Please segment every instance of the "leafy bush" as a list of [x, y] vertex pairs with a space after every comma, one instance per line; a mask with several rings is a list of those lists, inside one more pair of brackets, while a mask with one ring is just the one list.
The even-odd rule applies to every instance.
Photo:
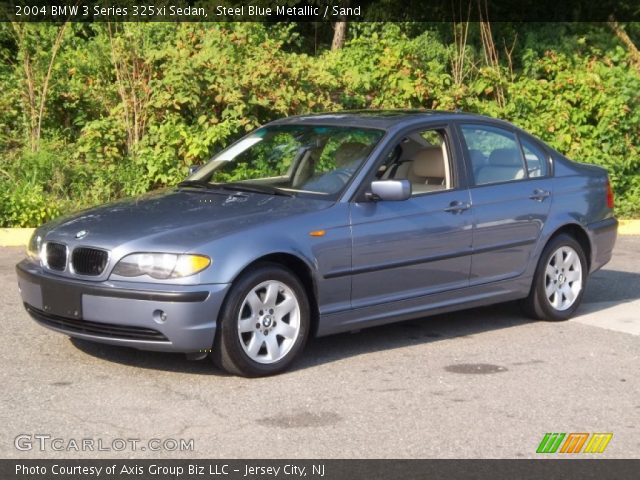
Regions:
[[350, 25], [350, 41], [338, 51], [304, 49], [310, 42], [296, 34], [296, 25], [240, 23], [179, 23], [73, 24], [68, 27], [53, 66], [38, 142], [34, 145], [33, 112], [29, 104], [29, 79], [25, 76], [24, 53], [28, 51], [32, 59], [31, 80], [36, 102], [40, 99], [57, 25], [25, 24], [23, 41], [18, 41], [8, 24], [0, 24], [0, 195], [0, 224], [4, 226], [34, 226], [60, 213], [174, 184], [185, 176], [190, 165], [203, 163], [214, 153], [248, 131], [275, 118], [308, 112], [368, 108], [408, 108], [461, 109], [507, 119], [536, 135], [574, 160], [602, 165], [608, 169], [617, 195], [616, 208], [619, 216], [640, 216], [640, 75], [613, 34], [602, 25], [577, 24], [529, 25], [503, 24], [495, 27], [503, 44], [515, 42], [508, 63], [505, 49], [500, 47], [500, 66], [486, 66], [478, 26], [471, 24], [462, 75], [454, 76], [452, 66], [457, 56], [450, 25], [361, 23]]
[[0, 184], [0, 211], [2, 214], [0, 217], [0, 227], [28, 227], [41, 224], [60, 215], [61, 211], [52, 198], [46, 195], [39, 184], [27, 183], [22, 183], [16, 184], [3, 181]]

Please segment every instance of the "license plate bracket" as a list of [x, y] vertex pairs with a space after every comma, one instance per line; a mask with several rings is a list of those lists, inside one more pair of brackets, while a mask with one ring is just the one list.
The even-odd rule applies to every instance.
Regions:
[[63, 285], [52, 282], [41, 285], [43, 310], [47, 313], [58, 316], [78, 319], [82, 318], [82, 295], [80, 290], [70, 285]]

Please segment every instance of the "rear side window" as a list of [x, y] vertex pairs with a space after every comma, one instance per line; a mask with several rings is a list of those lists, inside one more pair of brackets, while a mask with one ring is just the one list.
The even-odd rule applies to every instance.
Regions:
[[500, 128], [482, 125], [467, 125], [461, 127], [463, 137], [471, 164], [476, 185], [481, 185], [505, 182], [527, 178], [521, 150], [515, 135], [509, 131]]
[[531, 178], [547, 176], [548, 171], [548, 165], [547, 156], [543, 150], [539, 146], [525, 138], [520, 137], [522, 147], [527, 167], [528, 175]]

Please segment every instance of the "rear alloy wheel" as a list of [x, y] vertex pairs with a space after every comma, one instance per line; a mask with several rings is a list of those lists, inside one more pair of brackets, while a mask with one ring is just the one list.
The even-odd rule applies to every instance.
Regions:
[[576, 251], [572, 248], [568, 246], [563, 246], [556, 250], [551, 256], [545, 270], [545, 292], [547, 300], [555, 310], [562, 311], [569, 309], [575, 302], [582, 289], [582, 267], [580, 259]]
[[561, 234], [551, 240], [544, 250], [540, 258], [530, 294], [523, 302], [523, 310], [532, 318], [557, 321], [565, 320], [571, 317], [580, 304], [584, 290], [587, 272], [587, 263], [582, 247], [572, 236]]
[[295, 275], [286, 269], [274, 264], [264, 264], [242, 275], [234, 284], [224, 307], [214, 349], [214, 361], [230, 373], [245, 376], [261, 376], [279, 373], [288, 367], [303, 348], [307, 338], [309, 329], [309, 304], [303, 287]]

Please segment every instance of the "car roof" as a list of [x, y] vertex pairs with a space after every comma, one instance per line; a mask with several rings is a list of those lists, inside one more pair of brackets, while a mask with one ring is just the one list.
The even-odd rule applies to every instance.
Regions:
[[473, 114], [460, 111], [417, 110], [372, 110], [357, 110], [317, 113], [293, 116], [279, 119], [269, 123], [268, 125], [301, 125], [305, 124], [314, 125], [328, 125], [386, 129], [394, 127], [410, 126], [416, 123], [421, 123], [427, 120], [436, 122], [440, 121], [444, 122], [453, 120], [472, 121], [482, 120], [513, 128], [513, 125], [505, 121], [477, 114]]

